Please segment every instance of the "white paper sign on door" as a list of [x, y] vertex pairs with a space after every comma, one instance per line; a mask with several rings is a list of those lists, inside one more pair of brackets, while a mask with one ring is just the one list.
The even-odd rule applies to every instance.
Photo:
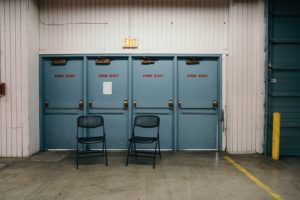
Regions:
[[111, 95], [112, 93], [112, 82], [103, 82], [103, 94], [106, 95]]

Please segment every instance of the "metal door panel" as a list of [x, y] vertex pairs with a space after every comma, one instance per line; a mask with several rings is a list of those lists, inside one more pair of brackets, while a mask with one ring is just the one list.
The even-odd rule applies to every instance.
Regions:
[[184, 57], [179, 57], [178, 60], [178, 148], [181, 149], [218, 150], [218, 135], [219, 131], [218, 118], [219, 108], [214, 108], [213, 104], [214, 100], [220, 104], [218, 94], [218, 58]]
[[[96, 58], [91, 56], [88, 60], [87, 68], [88, 74], [88, 100], [92, 102], [92, 108], [107, 109], [123, 109], [123, 101], [128, 99], [128, 57], [112, 57], [106, 58], [111, 60], [109, 64], [96, 64]], [[104, 94], [103, 91], [104, 83], [109, 83], [110, 81], [112, 84], [112, 94]]]
[[300, 94], [300, 86], [299, 88], [300, 82], [300, 78], [299, 80], [300, 75], [300, 71], [294, 71], [292, 74], [290, 71], [284, 70], [277, 70], [273, 72], [272, 77], [272, 90], [273, 95], [285, 93], [286, 94]]
[[66, 114], [56, 113], [54, 114], [46, 114], [45, 117], [45, 123], [44, 127], [45, 135], [44, 141], [45, 139], [45, 145], [46, 149], [75, 149], [76, 147], [76, 135], [77, 119], [79, 115], [80, 114]]
[[43, 130], [43, 148], [48, 149], [74, 149], [76, 146], [76, 137], [77, 117], [83, 114], [83, 109], [78, 106], [81, 100], [83, 104], [83, 59], [74, 57], [65, 59], [68, 61], [64, 64], [56, 65], [52, 63], [53, 58], [42, 58], [43, 84], [43, 115], [44, 113], [43, 122], [44, 123]]
[[[133, 116], [145, 114], [149, 114], [159, 116], [161, 121], [160, 124], [160, 144], [162, 149], [173, 149], [173, 108], [168, 105], [169, 100], [173, 101], [173, 88], [174, 84], [173, 79], [173, 65], [174, 65], [172, 57], [151, 57], [146, 59], [150, 60], [153, 63], [149, 64], [143, 64], [144, 57], [133, 57], [132, 65], [133, 81], [133, 90], [132, 94], [133, 98]], [[154, 148], [151, 146], [143, 145], [143, 148]]]
[[281, 126], [281, 131], [280, 136], [281, 134], [280, 143], [280, 155], [297, 156], [299, 156], [300, 148], [299, 144], [300, 138], [300, 127], [298, 122], [298, 126], [293, 125], [287, 126], [286, 125], [282, 127]]
[[78, 108], [79, 101], [83, 99], [83, 63], [82, 59], [69, 59], [65, 65], [52, 65], [52, 59], [54, 58], [44, 59], [43, 65], [44, 79], [44, 100], [47, 100], [49, 103], [49, 108], [57, 108], [74, 109]]
[[285, 41], [295, 39], [297, 40], [299, 38], [300, 32], [300, 26], [299, 28], [300, 21], [300, 17], [288, 16], [274, 16], [272, 22], [272, 26], [273, 30], [272, 34], [272, 38], [276, 40]]
[[297, 43], [293, 44], [287, 43], [280, 44], [282, 43], [274, 43], [272, 46], [272, 51], [273, 53], [271, 54], [272, 64], [273, 62], [272, 66], [276, 67], [287, 68], [299, 68], [300, 62], [300, 56], [299, 58], [300, 50], [300, 45]]
[[[128, 108], [124, 108], [124, 101], [128, 101], [128, 90], [129, 86], [128, 73], [128, 57], [104, 57], [110, 60], [110, 64], [96, 64], [97, 57], [88, 57], [87, 62], [87, 88], [88, 110], [88, 114], [95, 115], [102, 115], [104, 118], [106, 132], [107, 142], [107, 149], [127, 149], [128, 134]], [[110, 82], [112, 86], [111, 90], [111, 94], [105, 94], [103, 86], [106, 81], [106, 83]]]
[[299, 132], [300, 126], [299, 110], [300, 104], [300, 83], [299, 79], [300, 61], [300, 47], [299, 43], [300, 39], [300, 1], [294, 0], [280, 1], [282, 0], [271, 0], [269, 3], [269, 21], [269, 53], [268, 68], [266, 72], [268, 76], [267, 79], [266, 114], [266, 122], [267, 122], [265, 138], [265, 152], [271, 156], [272, 140], [273, 112], [281, 112], [281, 127], [280, 150], [280, 155], [300, 155], [300, 136]]
[[154, 63], [145, 65], [142, 62], [143, 58], [133, 58], [133, 99], [136, 103], [136, 108], [163, 108], [168, 109], [168, 101], [173, 99], [173, 62], [172, 58], [165, 58], [162, 57], [158, 58], [148, 58], [154, 60]]
[[178, 120], [179, 133], [178, 142], [179, 140], [178, 147], [180, 149], [208, 149], [210, 150], [217, 149], [217, 127], [218, 129], [217, 122], [217, 116], [214, 114], [198, 114], [192, 113], [194, 114], [180, 114]]
[[198, 58], [199, 60], [199, 64], [189, 65], [185, 64], [187, 59], [179, 59], [178, 62], [178, 98], [181, 102], [181, 108], [212, 108], [212, 102], [217, 99], [217, 70], [218, 62], [214, 59], [209, 58], [205, 59]]

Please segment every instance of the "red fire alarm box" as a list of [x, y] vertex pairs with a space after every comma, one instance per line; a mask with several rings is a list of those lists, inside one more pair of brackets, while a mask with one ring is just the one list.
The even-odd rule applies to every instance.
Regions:
[[5, 83], [1, 83], [0, 86], [0, 96], [4, 96], [6, 93], [6, 84]]

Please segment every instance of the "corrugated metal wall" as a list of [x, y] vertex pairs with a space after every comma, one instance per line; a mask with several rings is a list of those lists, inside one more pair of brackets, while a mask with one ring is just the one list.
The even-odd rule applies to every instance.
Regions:
[[[40, 5], [40, 53], [160, 53], [222, 53], [224, 58], [223, 85], [223, 100], [226, 104], [226, 134], [223, 141], [223, 147], [227, 146], [228, 152], [263, 152], [264, 111], [264, 27], [264, 0], [113, 0], [100, 1], [92, 0], [65, 0], [61, 1], [53, 0], [41, 0]], [[140, 47], [136, 50], [122, 50], [122, 39], [130, 36], [138, 38]]]
[[259, 0], [255, 1], [247, 0], [249, 1], [232, 1], [230, 8], [229, 49], [229, 53], [227, 65], [227, 122], [227, 147], [230, 152], [263, 152], [264, 116], [264, 86], [265, 44], [264, 2]]
[[[23, 1], [19, 0], [0, 0], [1, 81], [7, 83], [7, 96], [0, 98], [0, 141], [1, 156], [25, 156], [38, 150], [39, 145], [38, 130], [38, 90], [37, 46], [39, 42], [40, 53], [200, 53], [218, 53], [223, 55], [223, 99], [226, 116], [226, 135], [224, 134], [223, 146], [230, 152], [238, 153], [249, 152], [262, 152], [264, 116], [264, 0], [113, 0], [40, 0], [39, 17], [34, 13], [29, 14], [30, 7], [36, 11], [34, 0]], [[122, 50], [122, 39], [130, 36], [138, 38], [140, 47], [136, 50]], [[39, 19], [39, 35], [35, 22]]]
[[228, 49], [229, 10], [229, 0], [103, 0], [99, 1], [95, 0], [42, 0], [40, 6], [40, 30], [41, 34], [40, 43], [40, 48], [41, 52], [81, 52], [125, 52], [122, 48], [122, 42], [124, 38], [130, 36], [138, 38], [139, 42], [139, 50], [131, 52], [151, 52], [160, 53], [182, 51], [224, 52]]
[[270, 0], [269, 15], [269, 72], [268, 109], [269, 113], [268, 118], [268, 139], [267, 153], [271, 155], [272, 139], [272, 126], [273, 128], [272, 116], [273, 112], [281, 112], [281, 126], [280, 149], [280, 155], [300, 155], [300, 55], [300, 1], [296, 0], [288, 0], [284, 1], [278, 0]]
[[[0, 82], [6, 82], [7, 95], [0, 97], [0, 157], [20, 157], [29, 155], [29, 119], [28, 110], [30, 109], [28, 97], [29, 97], [28, 69], [32, 67], [28, 61], [30, 51], [38, 52], [38, 48], [34, 49], [28, 47], [34, 43], [38, 44], [37, 38], [28, 45], [28, 29], [27, 25], [30, 19], [28, 15], [29, 8], [35, 3], [33, 1], [13, 0], [0, 0], [0, 48], [1, 52], [0, 57], [0, 75], [1, 77]], [[38, 26], [36, 26], [35, 32], [38, 32]], [[38, 57], [31, 57], [38, 60]]]
[[28, 94], [29, 92], [28, 101], [29, 99], [28, 106], [29, 110], [28, 111], [28, 116], [29, 138], [29, 153], [31, 154], [35, 153], [40, 150], [39, 117], [39, 22], [38, 17], [39, 13], [38, 8], [38, 0], [30, 0], [28, 7], [28, 21], [27, 25], [28, 41], [28, 84]]

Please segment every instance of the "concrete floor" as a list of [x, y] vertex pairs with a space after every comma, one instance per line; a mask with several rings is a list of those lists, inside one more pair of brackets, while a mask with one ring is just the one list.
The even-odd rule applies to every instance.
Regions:
[[[273, 198], [224, 159], [224, 153], [206, 152], [165, 152], [162, 156], [162, 160], [158, 160], [156, 170], [152, 169], [151, 162], [141, 158], [136, 162], [133, 157], [129, 166], [125, 167], [126, 152], [109, 152], [109, 165], [107, 168], [99, 158], [95, 164], [95, 157], [83, 159], [78, 171], [75, 166], [73, 152], [41, 152], [29, 158], [21, 159], [14, 159], [0, 158], [0, 200], [34, 199], [39, 200], [48, 199], [68, 199], [72, 200], [81, 199], [114, 200], [118, 199], [127, 200], [171, 200], [220, 200], [224, 199], [235, 200], [272, 200]], [[300, 200], [300, 158], [291, 157], [275, 162], [270, 159], [260, 155], [228, 155], [286, 200]]]

